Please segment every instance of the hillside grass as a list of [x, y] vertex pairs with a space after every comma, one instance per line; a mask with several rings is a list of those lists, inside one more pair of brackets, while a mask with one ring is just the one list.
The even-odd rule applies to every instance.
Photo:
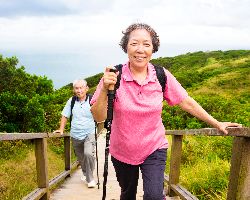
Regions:
[[236, 60], [231, 60], [227, 61], [226, 65], [221, 61], [217, 61], [214, 59], [210, 59], [207, 65], [197, 70], [200, 73], [205, 73], [209, 71], [212, 73], [217, 74], [220, 70], [220, 74], [212, 77], [204, 81], [199, 85], [194, 88], [190, 88], [190, 93], [193, 95], [209, 94], [213, 95], [214, 94], [228, 98], [240, 98], [244, 94], [250, 94], [250, 57], [248, 56], [247, 58], [243, 58]]
[[[202, 200], [226, 200], [227, 188], [229, 180], [230, 164], [231, 155], [232, 137], [194, 136], [184, 136], [183, 141], [183, 149], [181, 161], [180, 184], [184, 187], [190, 192], [198, 198]], [[169, 142], [169, 147], [167, 156], [166, 173], [169, 174], [170, 166], [170, 157], [171, 151], [172, 137], [168, 135], [167, 138]]]

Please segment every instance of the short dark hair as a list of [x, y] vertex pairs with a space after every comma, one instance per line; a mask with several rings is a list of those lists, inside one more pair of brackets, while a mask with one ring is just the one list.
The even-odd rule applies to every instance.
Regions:
[[137, 29], [144, 29], [150, 33], [152, 39], [153, 49], [153, 53], [157, 52], [159, 48], [160, 44], [160, 42], [159, 37], [154, 29], [148, 25], [144, 23], [134, 23], [130, 25], [126, 30], [121, 33], [123, 33], [123, 37], [121, 39], [120, 44], [119, 44], [125, 53], [127, 53], [127, 48], [129, 37], [131, 32]]

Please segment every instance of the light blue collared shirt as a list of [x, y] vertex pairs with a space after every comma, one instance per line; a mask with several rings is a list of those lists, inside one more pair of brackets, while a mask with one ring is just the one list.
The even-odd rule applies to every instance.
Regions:
[[[76, 139], [81, 140], [85, 139], [86, 136], [90, 134], [94, 134], [95, 130], [95, 123], [91, 112], [90, 109], [89, 99], [81, 101], [76, 100], [72, 111], [73, 115], [72, 118], [70, 134], [71, 136], [72, 137]], [[71, 104], [72, 96], [67, 102], [62, 112], [62, 115], [69, 119], [71, 114]]]

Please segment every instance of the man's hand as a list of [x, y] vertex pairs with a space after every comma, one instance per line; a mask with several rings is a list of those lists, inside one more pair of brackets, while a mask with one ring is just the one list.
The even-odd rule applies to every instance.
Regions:
[[63, 135], [63, 131], [61, 130], [56, 130], [52, 132], [55, 133], [61, 133], [59, 134]]

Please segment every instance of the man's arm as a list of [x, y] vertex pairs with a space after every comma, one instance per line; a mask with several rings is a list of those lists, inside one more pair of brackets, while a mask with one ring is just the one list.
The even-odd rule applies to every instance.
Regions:
[[67, 118], [64, 116], [62, 116], [61, 119], [60, 124], [60, 128], [52, 133], [60, 133], [62, 135], [64, 131], [65, 126], [67, 122]]

